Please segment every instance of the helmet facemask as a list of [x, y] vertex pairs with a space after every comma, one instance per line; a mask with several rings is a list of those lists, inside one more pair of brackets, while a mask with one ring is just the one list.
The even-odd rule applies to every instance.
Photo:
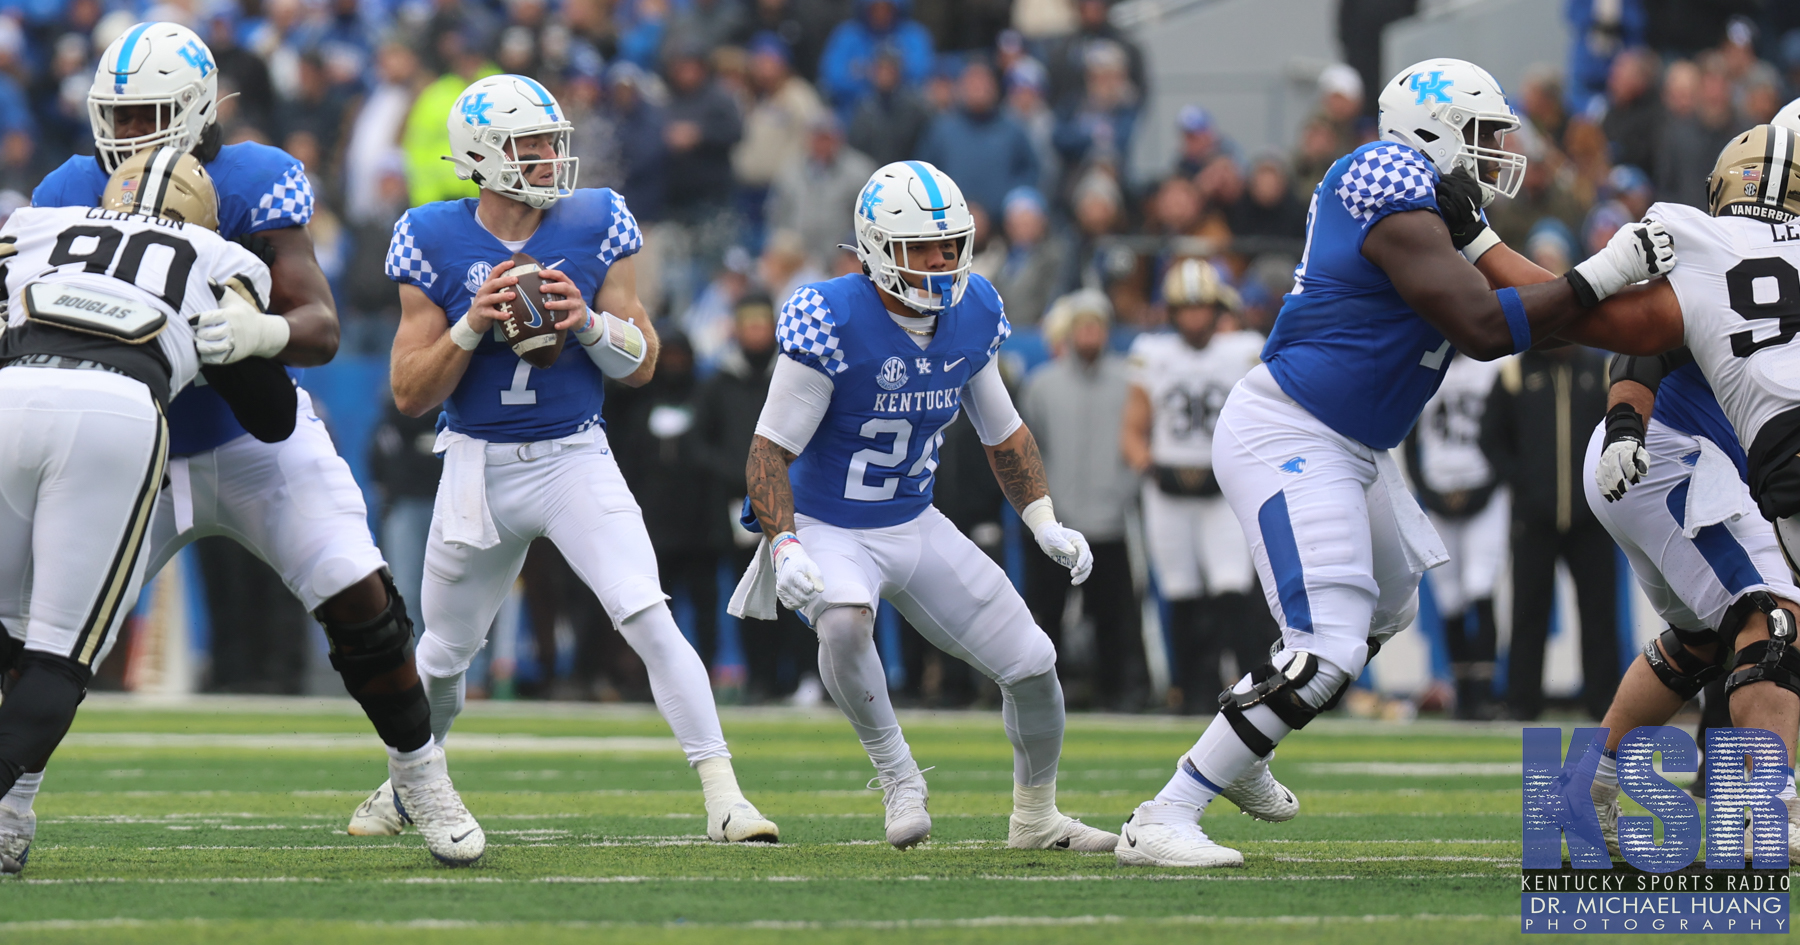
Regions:
[[[869, 267], [871, 277], [879, 287], [915, 310], [922, 312], [935, 312], [955, 305], [960, 301], [967, 286], [972, 264], [971, 246], [974, 229], [917, 236], [892, 235], [876, 228], [871, 228], [866, 234], [858, 234], [866, 252], [859, 253]], [[945, 241], [954, 241], [957, 253], [955, 267], [935, 272], [919, 267], [929, 253], [942, 251], [933, 247]], [[918, 280], [917, 287], [908, 277]]]
[[[477, 169], [471, 177], [481, 187], [527, 204], [537, 209], [544, 209], [572, 194], [576, 186], [579, 159], [569, 154], [573, 125], [565, 120], [514, 129], [489, 126], [482, 129], [478, 142], [490, 153], [483, 156], [472, 152], [468, 155]], [[520, 141], [544, 135], [551, 136], [550, 157], [518, 159]], [[533, 184], [532, 180], [545, 165], [553, 169], [550, 181], [543, 184]], [[494, 155], [499, 155], [499, 171], [490, 174], [485, 166]]]
[[[203, 83], [197, 82], [171, 94], [158, 96], [132, 95], [110, 95], [90, 91], [87, 102], [96, 150], [103, 168], [110, 173], [136, 152], [161, 145], [169, 146], [190, 153], [199, 142], [198, 129], [202, 130], [212, 119], [213, 100]], [[154, 108], [153, 131], [132, 137], [119, 137], [117, 133], [116, 110], [120, 108]]]

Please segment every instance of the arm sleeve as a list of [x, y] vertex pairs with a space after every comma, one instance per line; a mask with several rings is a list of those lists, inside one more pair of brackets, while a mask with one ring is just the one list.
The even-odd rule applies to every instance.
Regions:
[[990, 359], [985, 367], [972, 378], [964, 388], [963, 407], [984, 446], [996, 446], [1016, 431], [1024, 422], [1010, 397], [1000, 373], [998, 359]]
[[1689, 348], [1684, 346], [1660, 355], [1644, 357], [1621, 355], [1613, 355], [1609, 368], [1609, 386], [1629, 379], [1642, 384], [1654, 394], [1658, 391], [1661, 380], [1669, 374], [1691, 362], [1693, 358]]
[[781, 356], [772, 375], [769, 392], [754, 432], [798, 456], [808, 445], [829, 406], [834, 386], [832, 379], [820, 371], [809, 368], [786, 356]]

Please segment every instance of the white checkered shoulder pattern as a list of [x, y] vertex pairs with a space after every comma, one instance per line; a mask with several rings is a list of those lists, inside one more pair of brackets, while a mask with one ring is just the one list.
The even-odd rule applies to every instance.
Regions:
[[612, 212], [605, 238], [598, 255], [599, 260], [609, 266], [618, 259], [638, 252], [643, 246], [642, 232], [635, 218], [626, 206], [623, 197], [615, 192], [612, 196]]
[[1432, 167], [1417, 151], [1404, 145], [1388, 143], [1364, 151], [1353, 159], [1341, 179], [1335, 192], [1353, 218], [1365, 224], [1384, 214], [1383, 211], [1425, 200], [1435, 207], [1435, 188], [1436, 176]]
[[421, 250], [416, 246], [412, 229], [410, 211], [397, 222], [386, 259], [385, 272], [392, 281], [409, 283], [428, 289], [434, 285], [437, 275], [430, 263], [425, 259]]
[[810, 287], [801, 287], [782, 308], [777, 327], [778, 341], [783, 351], [796, 360], [833, 376], [847, 368], [839, 337], [835, 333], [835, 321], [829, 305], [821, 293]]
[[313, 215], [314, 194], [301, 165], [295, 162], [260, 200], [258, 205], [251, 213], [252, 227], [266, 228], [271, 222], [283, 225], [306, 225]]
[[1004, 301], [1000, 301], [1000, 310], [998, 314], [998, 323], [996, 327], [996, 334], [988, 348], [988, 357], [993, 357], [1013, 332], [1009, 320], [1004, 313]]

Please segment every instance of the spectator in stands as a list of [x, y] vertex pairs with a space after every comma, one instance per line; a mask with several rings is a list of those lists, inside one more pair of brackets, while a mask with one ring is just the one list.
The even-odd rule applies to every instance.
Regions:
[[1588, 109], [1592, 100], [1605, 96], [1617, 107], [1614, 73], [1620, 52], [1644, 46], [1647, 21], [1643, 0], [1569, 0], [1565, 9], [1572, 39], [1569, 61], [1567, 99], [1570, 112], [1581, 112]]
[[1076, 105], [1061, 112], [1055, 135], [1055, 146], [1069, 167], [1099, 162], [1123, 170], [1128, 166], [1131, 138], [1138, 107], [1138, 93], [1128, 77], [1126, 56], [1122, 47], [1108, 40], [1097, 40], [1088, 45], [1085, 59], [1087, 66], [1083, 93]]
[[1542, 139], [1553, 143], [1561, 140], [1568, 116], [1563, 97], [1561, 75], [1556, 67], [1547, 63], [1537, 63], [1528, 68], [1520, 84], [1520, 101], [1523, 115], [1534, 127]]
[[1090, 666], [1071, 666], [1063, 638], [1065, 603], [1071, 588], [1065, 570], [1027, 559], [1025, 598], [1034, 616], [1059, 649], [1058, 674], [1066, 686], [1086, 680], [1091, 698], [1070, 701], [1126, 712], [1143, 706], [1142, 650], [1138, 604], [1126, 545], [1125, 520], [1138, 492], [1137, 477], [1125, 464], [1118, 446], [1118, 429], [1128, 393], [1125, 359], [1107, 349], [1112, 307], [1100, 291], [1082, 290], [1058, 300], [1045, 319], [1045, 332], [1058, 356], [1028, 377], [1019, 402], [1020, 412], [1037, 437], [1052, 493], [1073, 499], [1069, 509], [1057, 508], [1064, 522], [1086, 535], [1094, 556], [1094, 572], [1080, 587], [1083, 611], [1094, 622], [1093, 661]]
[[[751, 442], [777, 360], [774, 302], [761, 292], [744, 295], [732, 311], [732, 341], [719, 360], [717, 370], [701, 386], [695, 401], [693, 448], [718, 485], [715, 496], [723, 499], [711, 510], [726, 526], [733, 539], [726, 553], [727, 571], [734, 576], [746, 570], [757, 547], [757, 538], [737, 522], [746, 490], [745, 471]], [[783, 607], [775, 621], [743, 620], [740, 631], [747, 672], [747, 702], [767, 701], [794, 692], [804, 677], [816, 677], [817, 638]]]
[[[317, 51], [308, 51], [300, 57], [298, 96], [281, 103], [279, 126], [280, 139], [284, 139], [298, 132], [309, 134], [316, 143], [320, 154], [335, 159], [339, 133], [344, 121], [345, 103], [342, 94], [332, 88], [327, 76], [323, 60]], [[328, 165], [315, 169], [330, 172], [336, 169]]]
[[437, 488], [442, 472], [442, 460], [434, 453], [438, 412], [430, 409], [416, 418], [406, 416], [395, 407], [392, 397], [383, 397], [382, 417], [374, 431], [368, 454], [371, 480], [380, 499], [378, 536], [379, 546], [403, 600], [418, 601], [422, 580], [424, 558]]
[[1634, 48], [1623, 52], [1613, 58], [1606, 84], [1606, 102], [1601, 127], [1612, 147], [1613, 163], [1628, 164], [1642, 168], [1654, 166], [1656, 145], [1663, 116], [1662, 105], [1658, 95], [1659, 65], [1656, 55], [1648, 49]]
[[791, 230], [798, 234], [805, 252], [816, 268], [827, 266], [838, 244], [851, 241], [849, 221], [858, 195], [878, 166], [867, 155], [845, 146], [842, 131], [834, 115], [822, 109], [812, 118], [809, 128], [796, 136], [805, 148], [803, 156], [780, 171], [769, 194], [767, 216], [769, 228]]
[[1656, 162], [1651, 169], [1658, 199], [1704, 208], [1706, 204], [1705, 177], [1710, 171], [1722, 143], [1701, 124], [1699, 98], [1702, 81], [1701, 71], [1692, 61], [1680, 60], [1670, 64], [1665, 73], [1663, 88], [1664, 120], [1656, 150]]
[[1123, 194], [1114, 177], [1102, 169], [1093, 169], [1083, 175], [1073, 189], [1070, 201], [1076, 226], [1077, 245], [1060, 290], [1065, 291], [1078, 287], [1101, 288], [1106, 284], [1104, 264], [1099, 251], [1102, 240], [1123, 230], [1125, 222]]
[[1673, 56], [1692, 56], [1719, 43], [1725, 38], [1727, 25], [1734, 13], [1747, 8], [1750, 4], [1727, 2], [1669, 2], [1644, 3], [1646, 24], [1640, 41]]
[[1782, 92], [1780, 75], [1768, 63], [1758, 62], [1740, 84], [1741, 90], [1739, 100], [1740, 126], [1747, 127], [1768, 123], [1787, 100]]
[[1333, 163], [1348, 153], [1348, 149], [1341, 149], [1337, 134], [1330, 122], [1321, 116], [1314, 116], [1302, 126], [1293, 160], [1294, 171], [1293, 186], [1297, 199], [1310, 202], [1311, 193]]
[[49, 68], [41, 73], [31, 87], [29, 100], [35, 103], [37, 120], [41, 135], [40, 142], [48, 157], [59, 159], [65, 155], [92, 150], [92, 137], [85, 99], [95, 70], [90, 58], [88, 38], [78, 33], [66, 33], [56, 40]]
[[1142, 92], [1148, 90], [1148, 79], [1141, 50], [1129, 36], [1112, 25], [1107, 17], [1112, 0], [1076, 0], [1077, 27], [1075, 32], [1049, 41], [1044, 45], [1044, 63], [1049, 71], [1051, 104], [1061, 113], [1077, 108], [1086, 91], [1087, 53], [1098, 40], [1115, 44], [1124, 56], [1125, 77], [1133, 87]]
[[958, 93], [958, 82], [966, 61], [961, 54], [945, 53], [935, 57], [932, 69], [927, 77], [923, 90], [923, 100], [933, 116], [947, 113], [955, 107]]
[[458, 180], [453, 165], [442, 158], [450, 152], [446, 117], [460, 93], [477, 79], [499, 73], [482, 53], [478, 36], [449, 31], [439, 42], [439, 50], [447, 54], [452, 69], [421, 90], [413, 104], [405, 125], [403, 144], [407, 157], [411, 204], [415, 206], [434, 201], [477, 196], [478, 188], [473, 182]]
[[916, 145], [932, 118], [932, 113], [918, 93], [904, 83], [902, 56], [895, 47], [885, 44], [877, 49], [871, 69], [872, 88], [855, 107], [849, 128], [849, 145], [869, 156], [878, 167], [911, 157]]
[[1005, 303], [1008, 318], [1016, 329], [1029, 329], [1037, 326], [1048, 306], [1055, 288], [1063, 280], [1069, 254], [1066, 243], [1051, 231], [1048, 207], [1041, 193], [1031, 187], [1021, 187], [1009, 192], [1003, 202], [1003, 232], [1004, 258], [997, 271], [990, 277]]
[[711, 50], [728, 45], [749, 20], [739, 0], [690, 0], [685, 4], [677, 4], [667, 27], [663, 42], [664, 51], [684, 47]]
[[274, 91], [267, 64], [263, 58], [240, 44], [238, 40], [238, 7], [234, 4], [220, 4], [212, 7], [207, 20], [207, 42], [218, 68], [221, 100], [228, 94], [227, 89], [238, 94], [232, 101], [239, 121], [258, 129], [264, 136], [271, 136], [273, 131]]
[[1182, 106], [1178, 114], [1177, 124], [1180, 134], [1179, 155], [1172, 174], [1191, 177], [1196, 174], [1217, 155], [1230, 153], [1233, 149], [1217, 129], [1209, 111], [1199, 105], [1190, 104]]
[[731, 40], [734, 45], [748, 46], [752, 37], [760, 33], [772, 33], [780, 37], [789, 47], [793, 69], [798, 75], [817, 76], [821, 51], [827, 36], [835, 23], [842, 19], [846, 0], [753, 0], [745, 5], [750, 8]]
[[1565, 274], [1574, 262], [1574, 242], [1568, 227], [1556, 218], [1548, 217], [1539, 221], [1531, 230], [1523, 244], [1524, 254], [1536, 264], [1557, 275]]
[[670, 92], [662, 138], [667, 148], [665, 197], [668, 213], [686, 223], [702, 223], [728, 208], [732, 188], [731, 148], [741, 139], [742, 125], [736, 103], [713, 79], [708, 65], [700, 49], [689, 47], [674, 51], [666, 62], [666, 75]]
[[353, 225], [365, 222], [379, 215], [380, 206], [376, 198], [377, 187], [388, 157], [402, 155], [397, 145], [414, 98], [422, 84], [423, 77], [417, 53], [402, 41], [392, 41], [381, 45], [375, 56], [375, 86], [355, 104], [344, 156], [344, 196], [346, 219]]
[[1005, 69], [1005, 112], [1025, 130], [1038, 161], [1039, 171], [1037, 186], [1042, 193], [1060, 193], [1062, 161], [1055, 144], [1057, 118], [1047, 101], [1047, 72], [1035, 59], [1020, 57]]
[[774, 229], [770, 233], [756, 267], [757, 280], [774, 297], [786, 300], [803, 285], [823, 280], [826, 276], [818, 264], [814, 263], [806, 250], [803, 237], [793, 230]]
[[386, 273], [386, 250], [399, 217], [408, 207], [404, 158], [396, 148], [376, 159], [371, 192], [346, 208], [353, 211], [345, 238], [348, 244], [339, 294], [341, 335], [340, 352], [356, 354], [385, 354], [390, 350], [399, 319], [399, 298]]
[[1245, 182], [1242, 170], [1234, 156], [1220, 156], [1209, 162], [1194, 179], [1202, 204], [1201, 218], [1196, 229], [1196, 234], [1223, 241], [1229, 240], [1232, 234], [1229, 222], [1230, 214], [1245, 198]]
[[749, 81], [752, 98], [744, 119], [743, 136], [732, 152], [732, 168], [742, 195], [741, 204], [758, 224], [772, 184], [785, 170], [805, 162], [812, 127], [827, 110], [809, 84], [791, 72], [786, 44], [775, 34], [758, 34], [749, 50]]
[[1640, 168], [1622, 164], [1614, 167], [1610, 174], [1603, 194], [1606, 199], [1617, 200], [1624, 208], [1629, 220], [1641, 219], [1653, 201], [1654, 193], [1650, 178]]
[[585, 187], [606, 187], [622, 192], [626, 174], [621, 140], [618, 127], [605, 103], [603, 64], [599, 54], [584, 45], [571, 55], [559, 100], [573, 127], [569, 152], [579, 159], [579, 185]]
[[1521, 133], [1521, 149], [1528, 161], [1524, 179], [1516, 196], [1509, 200], [1497, 200], [1486, 209], [1488, 217], [1497, 234], [1511, 246], [1521, 246], [1528, 233], [1542, 220], [1547, 218], [1559, 220], [1570, 232], [1580, 227], [1586, 209], [1572, 191], [1573, 169], [1561, 153], [1549, 147], [1534, 133], [1528, 136]]
[[[636, 218], [643, 224], [661, 221], [665, 213], [667, 172], [664, 130], [667, 119], [664, 109], [646, 97], [644, 91], [649, 77], [633, 63], [620, 61], [606, 72], [607, 96], [605, 113], [617, 129], [624, 182], [620, 190]], [[640, 272], [640, 284], [645, 280]]]
[[909, 18], [910, 0], [856, 0], [855, 16], [838, 24], [827, 39], [819, 64], [819, 86], [840, 117], [848, 118], [859, 101], [872, 90], [871, 74], [878, 48], [889, 45], [898, 55], [904, 84], [917, 85], [924, 81], [933, 63], [933, 40], [926, 27]]
[[1358, 126], [1363, 114], [1364, 88], [1360, 74], [1348, 64], [1334, 63], [1322, 70], [1317, 80], [1318, 100], [1315, 115], [1331, 128], [1336, 138], [1335, 151], [1339, 154], [1347, 153], [1355, 147], [1358, 140]]
[[1300, 240], [1305, 238], [1306, 206], [1295, 198], [1284, 158], [1272, 153], [1259, 156], [1253, 164], [1245, 196], [1228, 211], [1228, 220], [1233, 237], [1261, 237]]
[[1035, 185], [1039, 171], [1033, 147], [1025, 130], [999, 108], [998, 87], [990, 64], [979, 58], [971, 58], [965, 65], [958, 84], [958, 107], [937, 117], [918, 146], [917, 157], [938, 167], [956, 181], [967, 199], [990, 210], [1001, 206], [1004, 195], [1016, 187]]
[[1574, 578], [1577, 591], [1584, 684], [1581, 700], [1595, 720], [1603, 717], [1620, 679], [1615, 572], [1616, 546], [1592, 513], [1582, 493], [1583, 459], [1589, 434], [1605, 413], [1608, 388], [1605, 357], [1588, 349], [1569, 347], [1527, 353], [1504, 365], [1481, 420], [1480, 446], [1498, 479], [1510, 489], [1513, 601], [1507, 703], [1515, 719], [1535, 720], [1543, 709], [1543, 657], [1553, 605], [1556, 563], [1560, 558]]

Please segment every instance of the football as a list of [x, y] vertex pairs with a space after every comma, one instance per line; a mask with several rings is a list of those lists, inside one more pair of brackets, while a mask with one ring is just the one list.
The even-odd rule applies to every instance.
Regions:
[[518, 278], [515, 298], [499, 306], [505, 317], [498, 323], [503, 337], [514, 353], [534, 367], [546, 369], [554, 365], [566, 341], [567, 331], [553, 327], [559, 315], [544, 304], [548, 297], [542, 291], [541, 265], [529, 255], [521, 252], [511, 257], [515, 267], [509, 272]]

